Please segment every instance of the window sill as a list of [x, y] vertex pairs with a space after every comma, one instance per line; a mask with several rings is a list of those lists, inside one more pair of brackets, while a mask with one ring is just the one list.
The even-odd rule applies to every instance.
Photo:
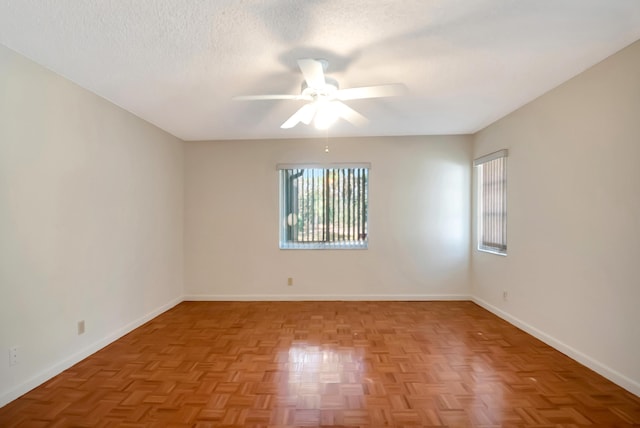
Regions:
[[364, 241], [358, 241], [354, 242], [325, 243], [295, 243], [281, 242], [278, 247], [282, 250], [364, 250], [368, 249], [368, 242]]
[[501, 252], [498, 250], [487, 248], [478, 248], [476, 249], [480, 252], [488, 253], [500, 256], [506, 257], [507, 255], [507, 253], [505, 252]]

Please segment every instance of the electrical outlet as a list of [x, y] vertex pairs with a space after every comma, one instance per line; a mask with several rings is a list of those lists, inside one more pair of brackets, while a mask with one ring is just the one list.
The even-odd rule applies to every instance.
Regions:
[[504, 290], [506, 291], [503, 291], [503, 295], [502, 296], [504, 301], [507, 301], [508, 299], [508, 291]]
[[19, 363], [19, 348], [18, 346], [14, 346], [9, 348], [10, 366], [13, 366]]
[[85, 322], [86, 321], [82, 320], [77, 323], [77, 334], [80, 335], [84, 334], [85, 330]]
[[288, 277], [287, 281], [287, 285], [289, 286], [293, 286], [293, 279], [292, 277]]

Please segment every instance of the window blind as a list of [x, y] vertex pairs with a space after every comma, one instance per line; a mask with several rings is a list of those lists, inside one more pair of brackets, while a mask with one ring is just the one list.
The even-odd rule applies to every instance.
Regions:
[[280, 248], [288, 249], [297, 248], [366, 248], [368, 237], [368, 191], [369, 167], [349, 166], [335, 166], [326, 168], [310, 167], [300, 168], [280, 167], [281, 203], [281, 213]]
[[478, 170], [478, 249], [505, 255], [507, 250], [507, 154], [507, 150], [501, 150], [474, 160], [474, 164]]

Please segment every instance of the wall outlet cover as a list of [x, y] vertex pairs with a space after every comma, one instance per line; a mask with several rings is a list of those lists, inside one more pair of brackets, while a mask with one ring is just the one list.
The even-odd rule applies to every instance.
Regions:
[[10, 363], [9, 361], [10, 366], [13, 366], [19, 363], [19, 347], [17, 346], [13, 346], [9, 348], [9, 353]]

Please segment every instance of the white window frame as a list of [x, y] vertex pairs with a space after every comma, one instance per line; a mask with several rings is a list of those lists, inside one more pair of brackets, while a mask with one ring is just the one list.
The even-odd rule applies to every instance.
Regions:
[[[503, 149], [475, 159], [473, 164], [477, 172], [476, 176], [477, 186], [477, 250], [503, 256], [507, 256], [507, 164], [508, 150]], [[488, 188], [491, 188], [491, 193], [487, 194]], [[490, 222], [486, 219], [494, 217]]]
[[[371, 167], [370, 163], [333, 163], [329, 164], [277, 164], [279, 187], [279, 248], [284, 250], [297, 249], [367, 249], [369, 234], [368, 230], [369, 210], [369, 202], [368, 198], [370, 183], [369, 185]], [[358, 217], [365, 223], [359, 223], [361, 228], [351, 234], [351, 239], [334, 241], [335, 236], [326, 240], [320, 239], [318, 235], [310, 242], [296, 236], [296, 241], [289, 239], [291, 231], [290, 227], [293, 221], [299, 221], [297, 217], [298, 213], [291, 213], [291, 207], [286, 206], [291, 202], [287, 200], [287, 185], [285, 181], [285, 171], [298, 170], [352, 170], [355, 169], [366, 169], [366, 175], [364, 181], [364, 209]], [[330, 224], [334, 226], [335, 222]]]

